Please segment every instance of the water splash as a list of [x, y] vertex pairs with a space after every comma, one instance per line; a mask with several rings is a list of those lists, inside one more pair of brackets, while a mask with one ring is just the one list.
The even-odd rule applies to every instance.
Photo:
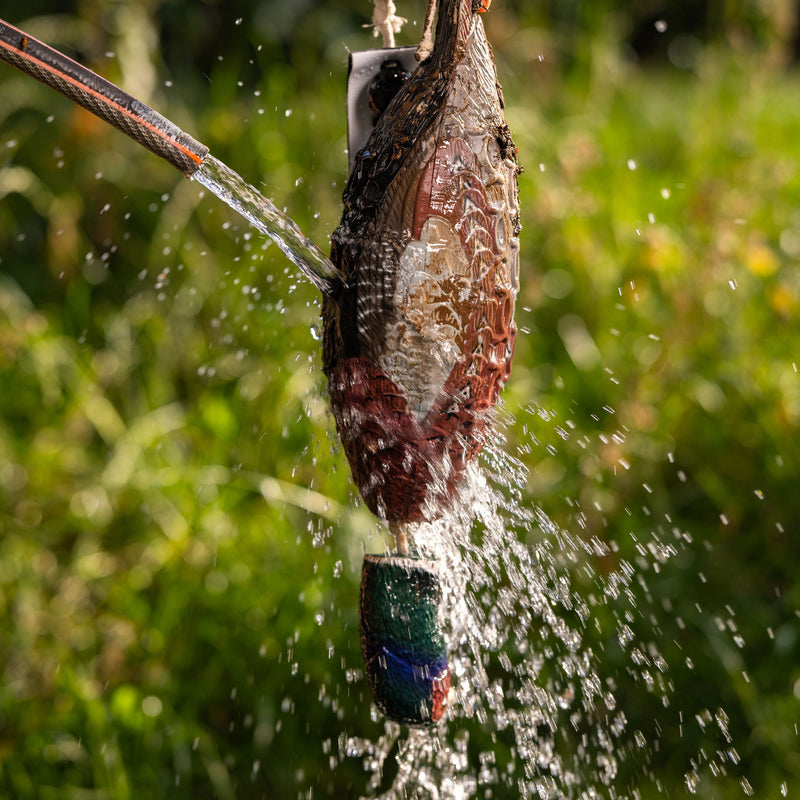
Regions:
[[[583, 727], [599, 706], [613, 714], [614, 700], [603, 690], [594, 655], [582, 647], [581, 629], [589, 618], [589, 608], [570, 590], [568, 578], [558, 564], [558, 555], [577, 547], [541, 513], [518, 505], [489, 484], [483, 471], [473, 466], [464, 483], [459, 504], [448, 520], [419, 526], [415, 543], [424, 556], [439, 558], [444, 592], [442, 625], [447, 634], [455, 689], [448, 722], [433, 731], [412, 730], [402, 739], [398, 725], [387, 721], [384, 735], [375, 741], [345, 737], [339, 742], [342, 755], [362, 757], [366, 772], [372, 772], [369, 788], [374, 796], [387, 800], [404, 797], [463, 798], [476, 796], [477, 790], [504, 787], [520, 797], [567, 797], [567, 786], [584, 782], [556, 745], [558, 736], [571, 728]], [[617, 773], [610, 740], [596, 729], [592, 735], [602, 754], [597, 760], [609, 780]], [[389, 754], [396, 751], [397, 772], [387, 780]], [[509, 458], [497, 450], [491, 458], [509, 467]], [[525, 543], [519, 535], [520, 528], [530, 532], [534, 543]], [[518, 464], [510, 474], [520, 477]]]
[[[442, 627], [446, 634], [454, 687], [446, 721], [431, 730], [406, 729], [388, 720], [377, 737], [339, 736], [339, 758], [360, 759], [368, 779], [365, 797], [389, 800], [424, 798], [451, 800], [474, 797], [567, 798], [616, 797], [621, 789], [636, 798], [651, 759], [659, 750], [658, 731], [646, 733], [630, 725], [626, 711], [643, 691], [666, 711], [674, 700], [671, 670], [655, 638], [642, 639], [634, 631], [634, 617], [641, 614], [641, 593], [647, 594], [644, 572], [657, 573], [678, 551], [656, 531], [637, 533], [636, 558], [628, 561], [613, 541], [607, 543], [581, 529], [564, 530], [523, 497], [529, 475], [526, 467], [506, 451], [501, 441], [486, 448], [482, 465], [471, 464], [460, 490], [460, 498], [447, 520], [418, 525], [414, 539], [421, 556], [439, 559], [443, 588]], [[737, 765], [732, 758], [709, 759], [702, 747], [685, 776], [687, 789], [698, 786], [703, 763], [715, 775]], [[731, 750], [725, 712], [709, 715], [708, 736]]]
[[209, 154], [191, 177], [202, 185], [242, 216], [258, 230], [272, 238], [283, 252], [323, 294], [330, 292], [339, 279], [340, 273], [327, 257], [300, 229], [294, 221], [226, 165]]

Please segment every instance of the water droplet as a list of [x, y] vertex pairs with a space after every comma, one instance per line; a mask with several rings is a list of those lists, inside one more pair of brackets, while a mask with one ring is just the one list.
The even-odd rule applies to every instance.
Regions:
[[620, 645], [624, 648], [633, 641], [634, 637], [633, 632], [629, 625], [625, 625], [619, 630], [618, 635]]

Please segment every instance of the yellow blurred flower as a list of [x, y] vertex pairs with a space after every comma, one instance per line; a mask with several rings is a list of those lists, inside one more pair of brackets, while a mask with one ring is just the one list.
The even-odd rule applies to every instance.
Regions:
[[747, 244], [745, 252], [745, 262], [749, 270], [754, 274], [760, 277], [767, 277], [775, 273], [779, 264], [779, 260], [772, 248], [762, 241], [757, 239], [751, 239]]
[[796, 314], [798, 305], [798, 298], [797, 291], [784, 283], [779, 283], [769, 292], [769, 301], [772, 307], [783, 316], [791, 316]]

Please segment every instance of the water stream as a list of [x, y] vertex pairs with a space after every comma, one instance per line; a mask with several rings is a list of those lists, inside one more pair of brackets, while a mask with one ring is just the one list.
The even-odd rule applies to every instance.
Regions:
[[338, 272], [326, 255], [302, 232], [295, 222], [234, 171], [211, 155], [207, 155], [200, 166], [191, 177], [247, 220], [256, 229], [272, 238], [287, 258], [298, 267], [305, 276], [323, 292], [327, 291], [336, 280]]

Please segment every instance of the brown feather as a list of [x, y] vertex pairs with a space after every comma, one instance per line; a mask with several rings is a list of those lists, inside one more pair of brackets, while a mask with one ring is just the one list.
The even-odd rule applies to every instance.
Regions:
[[510, 372], [516, 329], [513, 319], [519, 267], [518, 244], [519, 222], [516, 152], [507, 127], [491, 55], [480, 18], [472, 12], [472, 0], [441, 0], [434, 53], [408, 80], [379, 120], [367, 145], [359, 155], [344, 194], [345, 214], [333, 236], [332, 260], [347, 278], [338, 295], [325, 298], [324, 366], [335, 420], [358, 488], [372, 512], [389, 521], [409, 522], [434, 519], [447, 507], [467, 461], [477, 455], [487, 433], [490, 413]]

